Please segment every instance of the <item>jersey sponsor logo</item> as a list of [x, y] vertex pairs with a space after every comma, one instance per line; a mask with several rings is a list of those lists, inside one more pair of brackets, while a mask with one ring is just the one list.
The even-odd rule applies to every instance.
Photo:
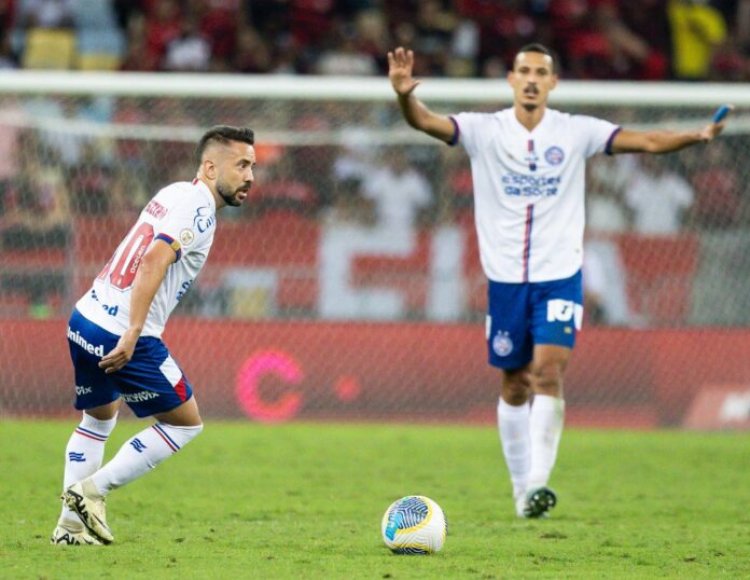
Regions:
[[561, 176], [543, 176], [527, 175], [515, 173], [511, 173], [502, 176], [501, 180], [504, 187], [504, 192], [508, 195], [526, 197], [549, 197], [557, 195], [561, 180]]
[[112, 316], [116, 316], [119, 310], [119, 306], [115, 305], [116, 306], [110, 306], [101, 302], [98, 297], [96, 292], [93, 288], [90, 295], [93, 300], [100, 303], [102, 308], [108, 315]]
[[508, 356], [513, 350], [514, 346], [508, 332], [499, 330], [492, 341], [492, 349], [498, 356], [503, 357]]
[[577, 330], [581, 328], [583, 313], [583, 307], [573, 301], [561, 299], [555, 299], [547, 301], [547, 322], [569, 322], [573, 321]]
[[80, 386], [76, 385], [75, 388], [76, 395], [79, 396], [87, 395], [92, 393], [92, 387]]
[[104, 347], [102, 344], [95, 346], [87, 341], [84, 337], [82, 337], [78, 331], [74, 331], [68, 326], [67, 333], [67, 338], [72, 342], [76, 344], [88, 353], [93, 354], [99, 357], [104, 357]]
[[557, 165], [561, 164], [564, 160], [565, 156], [563, 150], [557, 146], [553, 146], [548, 148], [545, 152], [544, 156], [546, 161], [551, 165]]
[[176, 298], [177, 302], [179, 302], [189, 290], [193, 282], [193, 279], [192, 279], [182, 283], [181, 287], [177, 294]]
[[121, 395], [123, 400], [128, 403], [132, 403], [145, 402], [159, 397], [159, 394], [154, 392], [148, 391], [140, 391], [133, 393], [125, 393]]
[[212, 214], [209, 206], [204, 206], [197, 208], [194, 218], [194, 224], [196, 228], [200, 233], [204, 233], [210, 229], [215, 223], [215, 215]]
[[181, 230], [179, 234], [179, 239], [182, 246], [188, 246], [192, 244], [195, 238], [194, 232], [190, 228], [186, 228]]
[[160, 220], [168, 213], [167, 209], [155, 200], [151, 200], [144, 209], [145, 212]]

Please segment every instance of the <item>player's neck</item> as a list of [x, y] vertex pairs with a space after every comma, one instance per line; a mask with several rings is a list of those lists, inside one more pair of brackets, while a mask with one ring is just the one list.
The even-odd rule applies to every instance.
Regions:
[[226, 202], [219, 194], [213, 184], [200, 173], [199, 172], [195, 179], [199, 181], [207, 188], [211, 194], [215, 201], [215, 206], [217, 210], [225, 206]]
[[514, 113], [518, 122], [529, 131], [533, 131], [543, 118], [546, 110], [546, 106], [539, 106], [530, 111], [526, 109], [520, 104], [516, 104], [514, 107]]

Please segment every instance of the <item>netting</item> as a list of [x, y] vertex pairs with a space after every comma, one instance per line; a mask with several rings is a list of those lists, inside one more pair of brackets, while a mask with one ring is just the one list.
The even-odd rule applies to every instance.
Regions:
[[[68, 414], [73, 388], [64, 329], [72, 304], [86, 290], [148, 199], [162, 186], [194, 177], [193, 146], [206, 128], [216, 123], [252, 126], [258, 136], [256, 186], [246, 207], [221, 210], [215, 242], [205, 269], [170, 321], [164, 338], [193, 383], [203, 414], [271, 421], [294, 419], [492, 420], [500, 378], [485, 364], [484, 324], [486, 283], [479, 264], [474, 228], [469, 163], [462, 149], [445, 147], [406, 127], [385, 80], [263, 78], [36, 75], [9, 75], [0, 96], [0, 414]], [[566, 385], [572, 422], [636, 426], [706, 423], [696, 409], [727, 404], [717, 393], [745, 393], [750, 367], [742, 353], [749, 346], [750, 296], [743, 290], [750, 273], [747, 244], [750, 233], [748, 156], [750, 119], [742, 114], [750, 99], [734, 86], [657, 86], [572, 83], [553, 98], [552, 106], [605, 118], [629, 127], [701, 127], [717, 103], [732, 100], [740, 107], [720, 141], [667, 156], [598, 158], [589, 163], [586, 258], [586, 319]], [[419, 94], [436, 111], [493, 110], [510, 103], [503, 83], [426, 81]], [[731, 421], [747, 419], [735, 406]], [[716, 395], [708, 403], [700, 398], [707, 391]]]

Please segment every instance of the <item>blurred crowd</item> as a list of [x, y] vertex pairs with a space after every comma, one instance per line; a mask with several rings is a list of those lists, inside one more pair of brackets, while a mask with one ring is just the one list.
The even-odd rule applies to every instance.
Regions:
[[[563, 78], [616, 80], [750, 81], [750, 0], [140, 0], [6, 0], [0, 3], [0, 68], [215, 72], [222, 73], [386, 76], [388, 50], [400, 44], [415, 49], [417, 76], [501, 78], [517, 50], [527, 42], [542, 41], [557, 51]], [[30, 96], [0, 96], [0, 251], [11, 253], [72, 247], [71, 223], [78, 219], [132, 218], [161, 185], [193, 177], [193, 137], [174, 138], [170, 133], [217, 123], [242, 124], [249, 118], [264, 120], [264, 128], [340, 138], [258, 146], [259, 164], [250, 205], [225, 217], [249, 221], [274, 213], [317, 223], [333, 236], [334, 227], [345, 233], [340, 249], [349, 251], [357, 239], [371, 252], [409, 253], [411, 232], [454, 224], [472, 229], [472, 180], [465, 156], [456, 148], [420, 145], [372, 146], [370, 130], [404, 126], [396, 108], [363, 103], [282, 102], [161, 98]], [[630, 234], [668, 238], [686, 232], [750, 231], [750, 192], [744, 160], [750, 144], [745, 134], [729, 135], [709, 147], [660, 158], [598, 157], [588, 167], [587, 299], [589, 310], [610, 324], [633, 323], [625, 299], [617, 249], [610, 240]], [[22, 255], [16, 272], [0, 280], [0, 290], [26, 290], [34, 303], [44, 305], [69, 284], [63, 273], [32, 271]], [[668, 123], [673, 112], [604, 108], [585, 111], [625, 123]], [[341, 262], [334, 246], [331, 263]]]
[[419, 76], [496, 77], [504, 73], [517, 49], [530, 41], [540, 41], [552, 47], [559, 55], [563, 77], [579, 79], [688, 80], [750, 81], [750, 0], [83, 0], [4, 0], [0, 5], [0, 66], [31, 68], [97, 68], [139, 71], [206, 71], [232, 73], [343, 75], [383, 75], [386, 71], [386, 51], [398, 45], [413, 48], [417, 53], [416, 72]]

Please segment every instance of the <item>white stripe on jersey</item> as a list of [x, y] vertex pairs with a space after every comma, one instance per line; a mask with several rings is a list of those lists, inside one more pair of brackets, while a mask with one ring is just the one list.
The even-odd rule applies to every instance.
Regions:
[[530, 132], [517, 120], [513, 108], [493, 113], [461, 113], [453, 117], [458, 129], [458, 140], [470, 156], [474, 188], [475, 216], [482, 266], [487, 277], [493, 281], [510, 283], [547, 281], [566, 278], [576, 273], [582, 266], [583, 255], [585, 164], [587, 158], [605, 150], [618, 127], [612, 123], [591, 117], [567, 114], [548, 108], [540, 123]]
[[213, 195], [203, 182], [196, 180], [192, 183], [182, 182], [174, 183], [160, 190], [145, 207], [137, 221], [115, 251], [112, 257], [94, 282], [90, 290], [77, 302], [76, 307], [85, 317], [110, 332], [120, 335], [128, 328], [132, 285], [140, 260], [155, 239], [161, 239], [171, 244], [176, 253], [176, 261], [168, 269], [164, 279], [154, 298], [141, 336], [161, 336], [169, 316], [197, 276], [206, 260], [214, 238], [216, 205]]

